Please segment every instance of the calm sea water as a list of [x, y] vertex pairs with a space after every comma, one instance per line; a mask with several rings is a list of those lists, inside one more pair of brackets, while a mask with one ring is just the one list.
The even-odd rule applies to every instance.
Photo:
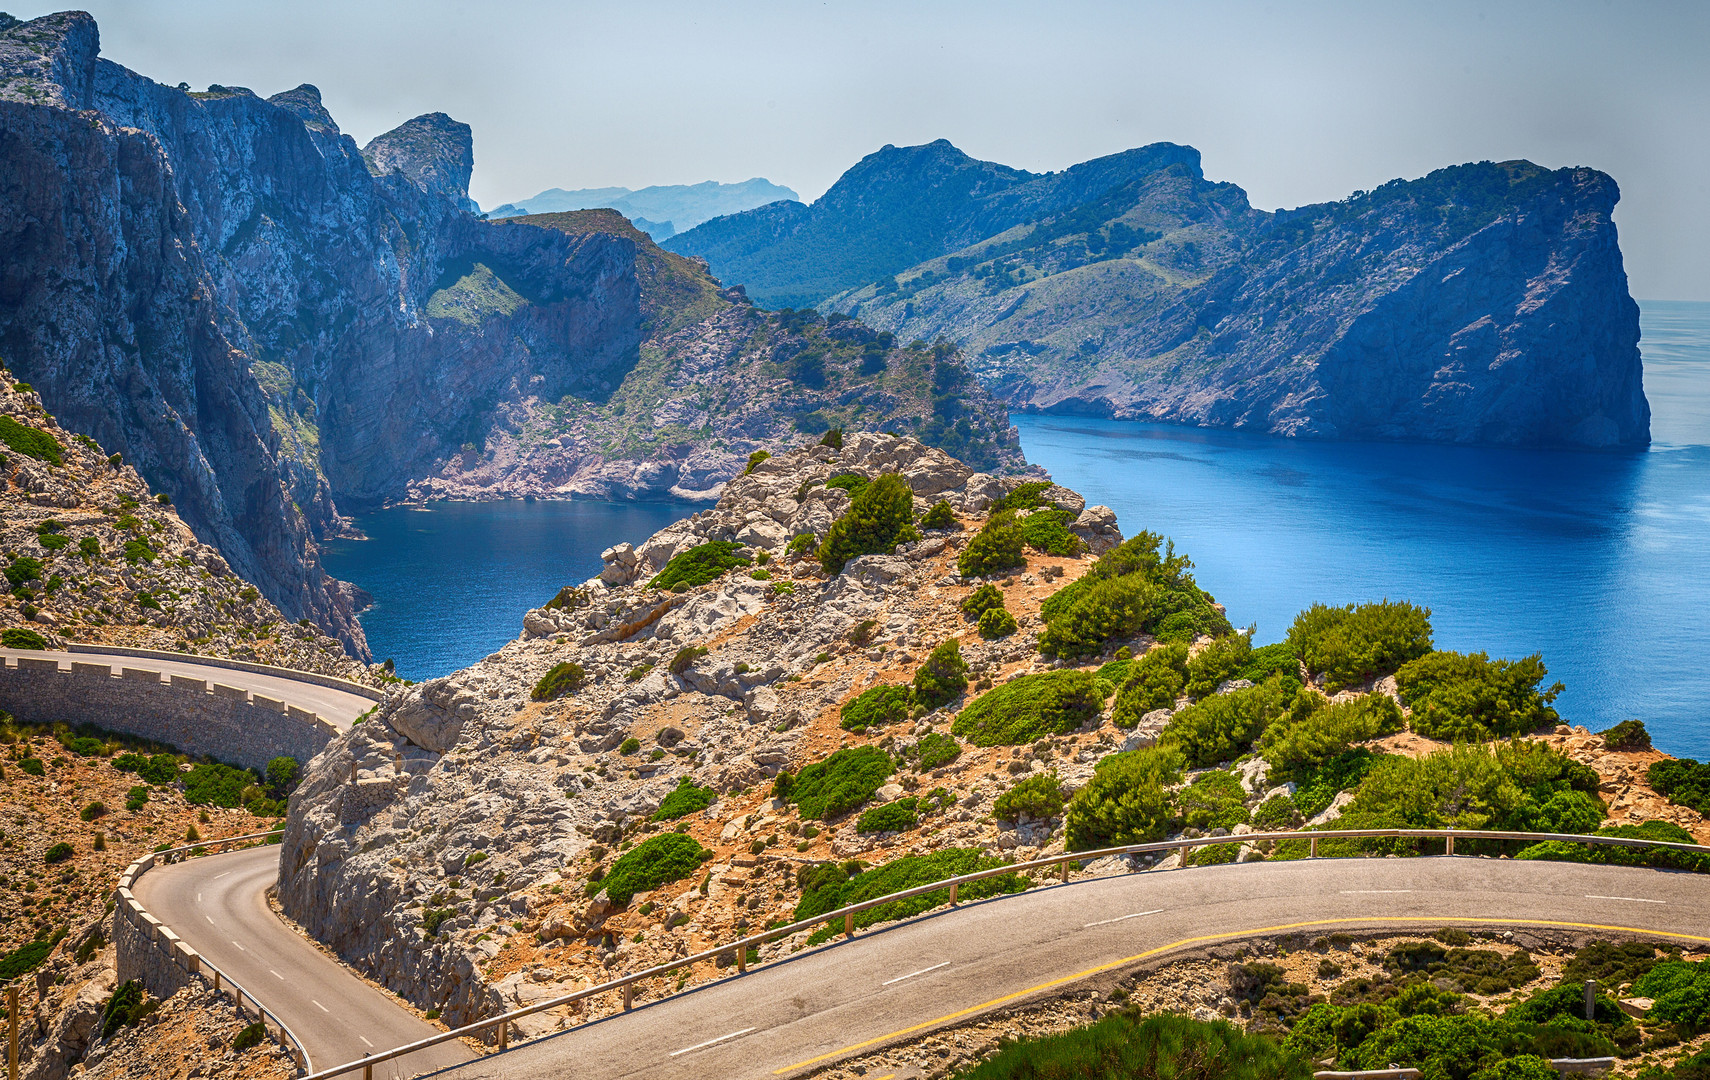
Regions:
[[1598, 730], [1630, 716], [1644, 719], [1660, 749], [1701, 758], [1710, 756], [1710, 351], [1710, 303], [1643, 303], [1643, 350], [1655, 442], [1647, 452], [1594, 453], [1388, 444], [1319, 443], [1156, 425], [1057, 417], [1015, 416], [1027, 457], [1094, 502], [1112, 506], [1126, 535], [1145, 528], [1167, 535], [1195, 561], [1200, 583], [1225, 603], [1235, 624], [1257, 623], [1259, 642], [1279, 640], [1298, 611], [1312, 604], [1403, 598], [1431, 607], [1437, 646], [1515, 658], [1536, 651], [1567, 688], [1556, 704], [1566, 719]]
[[[1516, 658], [1538, 650], [1567, 689], [1557, 705], [1568, 720], [1598, 729], [1629, 717], [1643, 718], [1660, 746], [1678, 754], [1710, 758], [1710, 304], [1642, 304], [1643, 348], [1655, 443], [1645, 452], [1593, 453], [1383, 444], [1315, 443], [1166, 426], [1052, 417], [1016, 417], [1026, 455], [1090, 499], [1113, 507], [1126, 534], [1147, 528], [1172, 537], [1238, 625], [1257, 623], [1259, 641], [1280, 639], [1297, 611], [1311, 604], [1401, 597], [1432, 607], [1438, 646]], [[400, 674], [422, 680], [474, 662], [516, 635], [523, 612], [598, 571], [600, 550], [620, 540], [638, 541], [694, 509], [683, 504], [574, 502], [439, 504], [430, 510], [388, 509], [359, 519], [370, 540], [335, 542], [325, 556], [329, 572], [369, 589], [376, 604], [362, 619], [375, 656], [395, 658]]]
[[524, 612], [547, 602], [563, 585], [578, 584], [601, 571], [600, 551], [621, 541], [638, 542], [696, 509], [681, 503], [513, 502], [492, 503], [436, 503], [429, 509], [395, 508], [359, 516], [358, 523], [369, 539], [330, 541], [324, 553], [324, 565], [333, 576], [359, 584], [374, 596], [374, 604], [360, 619], [376, 659], [393, 658], [399, 675], [420, 681], [468, 666], [517, 636]]

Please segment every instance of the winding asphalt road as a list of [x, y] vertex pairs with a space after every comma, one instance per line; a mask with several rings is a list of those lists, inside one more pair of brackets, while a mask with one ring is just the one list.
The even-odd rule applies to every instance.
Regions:
[[[970, 904], [809, 952], [436, 1074], [448, 1078], [679, 1078], [792, 1076], [848, 1054], [961, 1021], [993, 1008], [1051, 994], [1083, 978], [1124, 969], [1170, 952], [1260, 934], [1305, 933], [1315, 937], [1353, 928], [1477, 925], [1511, 929], [1565, 927], [1600, 935], [1665, 934], [1687, 947], [1710, 947], [1710, 892], [1699, 875], [1628, 868], [1471, 858], [1320, 860], [1221, 866], [1114, 876]], [[317, 1069], [362, 1056], [364, 1036], [379, 1049], [426, 1036], [426, 1026], [285, 929], [258, 897], [275, 872], [269, 848], [191, 861], [151, 872], [139, 881], [138, 897], [194, 946], [264, 999], [308, 1044]], [[395, 1072], [383, 1063], [375, 1074], [407, 1076], [431, 1066], [424, 1053]]]
[[73, 662], [109, 665], [115, 672], [122, 666], [160, 671], [173, 676], [224, 684], [280, 700], [317, 714], [341, 731], [348, 730], [355, 719], [374, 706], [373, 700], [340, 689], [294, 679], [288, 674], [270, 674], [197, 663], [194, 659], [178, 660], [144, 656], [79, 653], [58, 651], [0, 649], [0, 655], [13, 667], [19, 658], [56, 660], [64, 670]]

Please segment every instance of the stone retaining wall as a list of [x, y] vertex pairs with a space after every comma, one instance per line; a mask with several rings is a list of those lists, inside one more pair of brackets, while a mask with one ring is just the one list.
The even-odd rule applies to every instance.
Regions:
[[67, 652], [192, 662], [196, 664], [277, 676], [339, 690], [377, 702], [385, 698], [382, 691], [342, 678], [275, 666], [198, 654], [74, 643], [64, 646]]
[[145, 667], [124, 667], [117, 673], [106, 663], [73, 662], [66, 671], [53, 659], [24, 657], [0, 667], [0, 706], [25, 722], [87, 724], [167, 744], [185, 752], [260, 770], [275, 756], [288, 755], [306, 763], [325, 748], [338, 731], [314, 713], [244, 689], [198, 679], [172, 677]]

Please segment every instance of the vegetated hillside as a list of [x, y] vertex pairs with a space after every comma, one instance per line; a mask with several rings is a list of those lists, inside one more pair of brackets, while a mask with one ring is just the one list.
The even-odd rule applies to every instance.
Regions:
[[787, 203], [721, 219], [668, 241], [672, 250], [704, 256], [722, 280], [744, 282], [755, 297], [843, 312], [905, 337], [948, 338], [965, 347], [981, 379], [1013, 407], [1238, 428], [1305, 437], [1592, 446], [1641, 445], [1649, 439], [1649, 412], [1641, 384], [1636, 304], [1630, 298], [1611, 214], [1620, 193], [1611, 177], [1586, 168], [1548, 170], [1524, 161], [1462, 165], [1355, 194], [1343, 201], [1269, 213], [1252, 209], [1240, 187], [1207, 181], [1193, 148], [1157, 143], [1042, 176], [1004, 171], [937, 144], [872, 154], [810, 208]]
[[690, 185], [656, 185], [637, 190], [620, 187], [570, 190], [551, 188], [529, 199], [496, 207], [486, 215], [492, 219], [563, 212], [594, 208], [611, 208], [631, 219], [646, 219], [652, 227], [644, 230], [658, 241], [714, 218], [779, 201], [798, 201], [797, 192], [759, 177], [731, 184], [708, 181]]
[[904, 342], [841, 316], [823, 317], [811, 310], [765, 313], [754, 308], [740, 290], [722, 290], [701, 261], [662, 250], [614, 210], [587, 210], [507, 219], [514, 228], [543, 227], [582, 236], [609, 235], [634, 245], [644, 339], [635, 365], [592, 392], [553, 398], [530, 395], [501, 411], [492, 429], [408, 489], [411, 498], [620, 497], [651, 494], [710, 501], [756, 451], [774, 452], [834, 426], [909, 433], [983, 468], [1015, 473], [1025, 465], [1006, 412], [970, 375], [957, 349]]
[[[1281, 644], [1256, 649], [1194, 580], [1190, 562], [1154, 533], [1122, 538], [1112, 512], [1054, 484], [982, 474], [910, 438], [860, 432], [773, 454], [730, 483], [716, 505], [636, 545], [610, 548], [601, 577], [562, 589], [524, 617], [521, 636], [470, 669], [399, 691], [313, 762], [290, 807], [279, 894], [285, 911], [355, 966], [454, 1024], [734, 939], [737, 935], [1008, 859], [1222, 831], [1232, 840], [1194, 854], [1192, 864], [1305, 856], [1305, 843], [1252, 845], [1240, 833], [1335, 822], [1591, 831], [1608, 824], [1657, 838], [1709, 837], [1690, 776], [1668, 772], [1635, 723], [1598, 737], [1559, 723], [1543, 664], [1434, 651], [1428, 611], [1402, 602], [1308, 610]], [[1573, 859], [1579, 850], [1462, 842], [1461, 852]], [[1419, 854], [1417, 844], [1322, 842], [1321, 854]], [[719, 974], [706, 968], [636, 988], [644, 1001]], [[1085, 876], [1179, 864], [1175, 853], [1158, 863], [1105, 860], [1076, 869]], [[765, 963], [833, 933], [805, 931], [757, 950]], [[931, 897], [858, 918], [865, 926], [945, 902]], [[531, 1034], [576, 1018], [554, 1012], [521, 1023]], [[991, 879], [993, 893], [1030, 887], [1020, 875]]]
[[215, 549], [198, 541], [163, 493], [153, 492], [133, 467], [86, 436], [67, 433], [42, 407], [38, 394], [0, 368], [0, 558], [9, 591], [0, 600], [0, 623], [7, 648], [56, 646], [65, 641], [184, 651], [248, 660], [351, 678], [364, 678], [364, 670], [337, 642], [311, 625], [294, 625], [251, 584], [237, 575]]

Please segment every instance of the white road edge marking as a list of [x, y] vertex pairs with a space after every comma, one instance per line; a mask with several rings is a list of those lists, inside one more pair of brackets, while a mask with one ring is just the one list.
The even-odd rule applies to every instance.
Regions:
[[200, 903], [202, 902], [202, 893], [198, 891], [197, 898], [197, 902]]
[[275, 970], [269, 969], [270, 973], [284, 982], [284, 977]]
[[1340, 893], [1345, 895], [1360, 894], [1398, 894], [1413, 893], [1412, 889], [1360, 889], [1356, 890], [1340, 890]]
[[933, 971], [949, 966], [950, 962], [946, 961], [928, 968], [923, 969], [886, 981], [880, 985], [887, 986]]
[[1651, 899], [1586, 894], [1585, 898], [1594, 899], [1610, 900], [1628, 902], [1636, 902], [1658, 904], [1666, 904], [1667, 901]]
[[674, 1057], [730, 1040], [757, 1030], [756, 1028], [750, 1027], [732, 1033], [714, 1038], [687, 1048], [672, 1052], [668, 1056]]
[[359, 1038], [368, 1046], [372, 1049], [375, 1046], [365, 1037], [359, 1035]]
[[232, 871], [227, 871], [215, 876], [213, 880], [217, 880], [224, 877], [229, 875]]
[[247, 951], [240, 943], [233, 939], [232, 942], [240, 951]]
[[328, 1009], [317, 1000], [311, 999], [311, 1003], [324, 1012], [331, 1013]]
[[1164, 909], [1154, 909], [1151, 910], [1085, 924], [1083, 928], [1089, 928], [1123, 921], [1134, 918], [1141, 917], [1162, 912]]
[[204, 916], [211, 925], [215, 925], [214, 920], [209, 916]]

